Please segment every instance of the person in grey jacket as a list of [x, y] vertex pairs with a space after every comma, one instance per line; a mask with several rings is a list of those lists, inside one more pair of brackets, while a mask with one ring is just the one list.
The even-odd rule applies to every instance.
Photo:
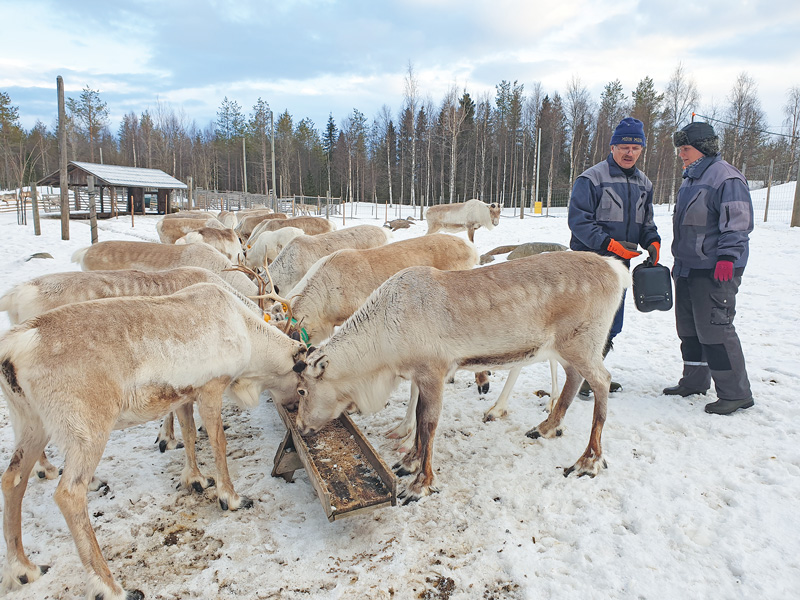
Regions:
[[736, 297], [749, 256], [749, 235], [753, 228], [753, 209], [747, 181], [740, 171], [722, 159], [719, 153], [718, 137], [710, 123], [693, 122], [674, 134], [674, 143], [684, 164], [683, 182], [678, 192], [673, 219], [674, 240], [672, 245], [676, 324], [684, 364], [682, 377], [677, 385], [663, 390], [663, 394], [686, 396], [706, 393], [713, 379], [719, 400], [705, 405], [705, 412], [715, 414], [728, 414], [754, 405], [740, 341], [733, 325]]
[[[571, 231], [570, 249], [581, 251], [589, 251], [608, 256], [614, 256], [630, 267], [630, 259], [639, 255], [638, 246], [648, 250], [650, 264], [659, 263], [660, 239], [653, 218], [653, 186], [649, 179], [635, 166], [646, 143], [642, 121], [628, 117], [623, 119], [615, 129], [610, 142], [610, 153], [605, 160], [591, 167], [578, 176], [573, 186], [568, 212], [568, 224]], [[624, 312], [624, 297], [616, 314], [604, 352], [604, 357], [612, 347], [612, 339], [622, 331]], [[591, 389], [585, 380], [579, 393], [587, 397]], [[621, 387], [619, 383], [612, 382], [610, 392], [618, 391]]]

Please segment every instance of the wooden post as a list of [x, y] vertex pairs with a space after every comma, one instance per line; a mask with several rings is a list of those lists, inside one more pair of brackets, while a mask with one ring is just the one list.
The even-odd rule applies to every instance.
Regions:
[[35, 183], [31, 183], [31, 188], [32, 212], [33, 217], [34, 229], [34, 234], [37, 236], [41, 235], [40, 226], [37, 189]]
[[773, 175], [774, 159], [770, 159], [770, 164], [768, 176], [767, 191], [766, 196], [764, 216], [764, 222], [767, 222], [770, 195]]
[[193, 210], [193, 177], [188, 175], [187, 182], [187, 201], [188, 203], [187, 210]]
[[800, 227], [800, 163], [798, 166], [798, 176], [796, 180], [796, 185], [793, 206], [792, 215], [790, 225], [792, 227]]
[[59, 128], [60, 172], [60, 196], [61, 224], [62, 240], [69, 240], [69, 205], [68, 188], [67, 155], [66, 116], [64, 94], [64, 85], [62, 77], [58, 75], [57, 80], [58, 112]]
[[97, 222], [95, 193], [95, 178], [91, 175], [87, 177], [87, 187], [89, 199], [89, 216], [90, 220], [91, 242], [93, 244], [97, 243], [98, 239], [97, 228]]

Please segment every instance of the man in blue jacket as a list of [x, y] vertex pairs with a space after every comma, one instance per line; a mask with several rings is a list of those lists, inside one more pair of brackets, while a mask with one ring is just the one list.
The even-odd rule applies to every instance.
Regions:
[[[653, 220], [653, 186], [649, 179], [635, 166], [646, 144], [643, 123], [636, 119], [628, 117], [623, 119], [615, 129], [610, 142], [611, 152], [606, 159], [583, 172], [574, 183], [568, 211], [568, 224], [572, 233], [570, 244], [572, 250], [589, 251], [608, 256], [615, 256], [630, 267], [630, 260], [640, 254], [636, 246], [647, 248], [651, 264], [659, 263], [660, 238]], [[604, 357], [612, 347], [612, 339], [622, 331], [624, 308], [624, 297], [615, 317], [604, 352]], [[587, 396], [591, 390], [585, 380], [580, 391], [580, 395]], [[610, 392], [621, 390], [620, 384], [612, 381]]]
[[705, 411], [714, 414], [728, 414], [754, 405], [740, 342], [733, 324], [736, 297], [749, 254], [749, 234], [753, 228], [753, 207], [746, 179], [738, 170], [722, 159], [719, 153], [718, 139], [710, 123], [693, 122], [674, 134], [674, 143], [684, 165], [683, 182], [678, 192], [673, 220], [674, 239], [672, 244], [676, 323], [684, 363], [683, 376], [677, 385], [664, 389], [663, 394], [686, 396], [706, 393], [713, 379], [719, 400], [705, 406]]

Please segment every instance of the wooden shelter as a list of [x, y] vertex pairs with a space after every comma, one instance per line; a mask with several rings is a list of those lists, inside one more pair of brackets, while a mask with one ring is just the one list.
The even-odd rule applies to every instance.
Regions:
[[[161, 214], [171, 212], [172, 193], [176, 190], [186, 190], [187, 185], [169, 175], [162, 170], [70, 161], [67, 168], [68, 178], [68, 187], [75, 192], [75, 211], [81, 211], [80, 191], [88, 186], [88, 176], [94, 176], [96, 189], [99, 193], [99, 202], [98, 215], [124, 212], [138, 214], [144, 214], [146, 206], [145, 195], [155, 193], [157, 197], [156, 213]], [[56, 171], [36, 183], [38, 187], [49, 186], [58, 187], [60, 183], [60, 171]], [[118, 194], [127, 199], [125, 211], [119, 211], [116, 207]], [[104, 192], [107, 188], [110, 196], [109, 210], [105, 211]]]

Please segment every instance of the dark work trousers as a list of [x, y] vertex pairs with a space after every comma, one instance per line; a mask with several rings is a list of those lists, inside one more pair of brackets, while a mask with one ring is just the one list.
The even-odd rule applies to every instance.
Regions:
[[620, 305], [615, 315], [609, 334], [609, 340], [613, 339], [617, 335], [622, 331], [624, 318], [624, 307], [625, 297], [626, 291], [624, 291]]
[[741, 345], [733, 324], [735, 313], [735, 299], [742, 279], [738, 275], [728, 282], [716, 281], [709, 274], [677, 278], [675, 282], [675, 309], [677, 332], [681, 342], [681, 351], [684, 363], [683, 374], [679, 384], [695, 391], [707, 391], [713, 378], [718, 397], [724, 400], [744, 400], [752, 397]]

